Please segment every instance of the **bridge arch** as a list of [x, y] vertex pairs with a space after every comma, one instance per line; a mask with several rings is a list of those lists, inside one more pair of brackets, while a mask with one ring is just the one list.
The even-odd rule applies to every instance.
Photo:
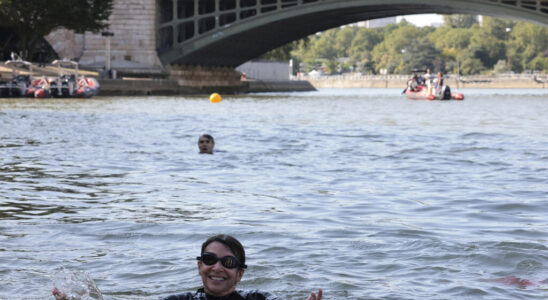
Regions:
[[466, 14], [477, 14], [526, 20], [548, 26], [548, 0], [428, 0], [241, 0], [157, 0], [157, 49], [159, 57], [164, 64], [204, 65], [235, 67], [270, 50], [317, 32], [343, 25], [365, 20], [403, 15], [428, 13], [449, 14], [459, 13]]

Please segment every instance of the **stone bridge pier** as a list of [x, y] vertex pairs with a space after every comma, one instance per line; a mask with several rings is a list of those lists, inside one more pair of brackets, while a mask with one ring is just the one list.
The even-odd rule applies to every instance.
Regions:
[[[112, 13], [108, 22], [110, 27], [104, 30], [114, 34], [110, 39], [110, 47], [111, 67], [115, 69], [126, 70], [137, 74], [141, 72], [159, 73], [164, 69], [158, 57], [156, 49], [156, 0], [114, 0]], [[62, 29], [51, 33], [46, 38], [61, 58], [71, 58], [79, 61], [82, 66], [97, 69], [104, 68], [106, 61], [106, 50], [107, 38], [98, 33], [87, 32], [83, 34], [77, 34], [66, 30]]]
[[[240, 73], [233, 68], [229, 67], [162, 65], [156, 50], [156, 32], [157, 0], [115, 0], [113, 10], [109, 20], [110, 27], [105, 30], [114, 34], [110, 39], [110, 48], [111, 68], [117, 71], [117, 77], [148, 77], [170, 79], [185, 87], [198, 91], [213, 88], [223, 90], [234, 90], [241, 89], [243, 84], [240, 80]], [[98, 33], [87, 32], [83, 34], [78, 34], [65, 29], [60, 29], [49, 34], [46, 38], [61, 58], [77, 59], [83, 68], [91, 68], [99, 71], [105, 69], [107, 53], [107, 38]]]

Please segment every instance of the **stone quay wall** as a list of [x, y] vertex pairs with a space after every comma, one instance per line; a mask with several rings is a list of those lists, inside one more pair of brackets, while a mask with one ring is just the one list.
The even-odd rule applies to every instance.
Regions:
[[[316, 88], [405, 88], [411, 75], [344, 75], [314, 76], [303, 75], [299, 76], [292, 76], [291, 80], [305, 80], [309, 82]], [[454, 76], [447, 76], [444, 82], [452, 88], [548, 88], [548, 75], [537, 75], [539, 76], [524, 74], [506, 74], [508, 75], [486, 76], [481, 75], [471, 76], [462, 76], [458, 78]]]
[[244, 83], [241, 80], [241, 73], [232, 68], [228, 67], [191, 66], [185, 65], [168, 65], [165, 69], [169, 75], [169, 79], [176, 81], [178, 85], [194, 90], [201, 91], [211, 91], [216, 89], [220, 91], [233, 92], [239, 91], [243, 87]]

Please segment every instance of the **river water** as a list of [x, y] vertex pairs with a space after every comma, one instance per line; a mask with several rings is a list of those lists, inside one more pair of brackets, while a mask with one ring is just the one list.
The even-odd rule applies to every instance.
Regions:
[[[225, 96], [220, 104], [210, 104], [207, 96], [183, 97], [99, 97], [89, 100], [61, 99], [0, 99], [0, 299], [50, 299], [52, 285], [75, 288], [66, 276], [79, 274], [95, 282], [105, 299], [155, 299], [201, 287], [195, 260], [202, 242], [213, 233], [229, 233], [240, 239], [246, 248], [249, 266], [239, 288], [266, 290], [283, 299], [306, 299], [308, 293], [322, 287], [326, 299], [548, 299], [548, 90], [486, 90], [464, 89], [465, 101], [407, 101], [397, 89], [327, 89], [316, 92]], [[198, 155], [197, 138], [203, 132], [215, 136], [217, 152], [213, 155]]]

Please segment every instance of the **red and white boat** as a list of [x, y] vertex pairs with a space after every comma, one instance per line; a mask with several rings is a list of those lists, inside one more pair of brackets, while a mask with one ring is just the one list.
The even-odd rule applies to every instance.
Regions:
[[31, 85], [27, 88], [26, 92], [26, 96], [28, 97], [41, 98], [46, 98], [50, 96], [50, 79], [44, 76], [40, 77], [31, 81]]
[[435, 88], [430, 88], [430, 89], [426, 86], [422, 85], [418, 85], [413, 88], [407, 87], [405, 91], [405, 94], [409, 100], [464, 100], [464, 95], [459, 92], [451, 92], [450, 87], [448, 86], [442, 86], [442, 90], [439, 93], [435, 92]]
[[427, 72], [420, 70], [413, 70], [413, 78], [408, 81], [408, 87], [402, 92], [411, 100], [464, 100], [464, 95], [459, 92], [452, 92], [449, 86], [444, 84], [444, 78], [442, 74], [438, 72], [438, 78], [433, 77], [428, 70], [428, 73], [423, 76], [416, 75], [420, 72]]
[[[69, 97], [88, 98], [98, 94], [99, 88], [99, 83], [94, 77], [79, 76], [78, 63], [67, 59], [56, 60], [51, 63], [57, 66], [59, 71], [59, 77], [50, 80], [50, 90], [51, 96], [65, 98]], [[61, 66], [71, 66], [75, 68], [73, 74], [64, 74], [61, 70]]]
[[[66, 59], [53, 61], [52, 64], [58, 67], [59, 76], [51, 78], [44, 75], [37, 77], [33, 76], [33, 68], [32, 63], [23, 60], [13, 52], [10, 60], [6, 61], [5, 65], [12, 67], [13, 78], [9, 81], [0, 81], [0, 97], [23, 97], [46, 98], [50, 97], [79, 98], [89, 98], [98, 94], [100, 86], [98, 81], [94, 78], [81, 75], [79, 71], [77, 62]], [[62, 69], [63, 66], [74, 67], [73, 72], [67, 71]], [[21, 69], [28, 68], [28, 74], [19, 74]]]

